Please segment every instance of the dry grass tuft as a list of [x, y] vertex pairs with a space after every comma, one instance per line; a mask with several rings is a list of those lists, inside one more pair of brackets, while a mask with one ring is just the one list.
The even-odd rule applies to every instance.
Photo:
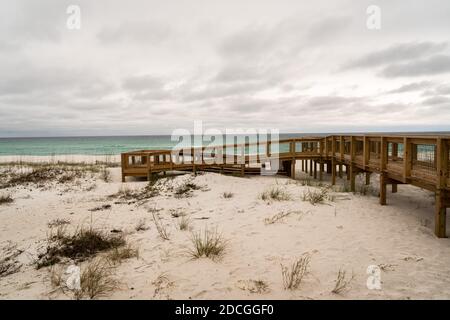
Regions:
[[291, 195], [287, 192], [280, 188], [276, 187], [269, 190], [267, 190], [260, 194], [260, 198], [265, 201], [273, 200], [278, 201], [287, 201], [292, 199]]
[[225, 199], [229, 199], [233, 197], [235, 195], [231, 192], [224, 192], [223, 194], [223, 198]]
[[224, 254], [226, 247], [227, 243], [217, 231], [210, 231], [206, 228], [203, 233], [203, 235], [201, 231], [192, 234], [191, 240], [194, 246], [190, 253], [194, 258], [198, 258], [205, 257], [213, 259], [220, 258]]
[[75, 291], [75, 297], [77, 300], [85, 298], [94, 299], [99, 297], [106, 296], [112, 291], [118, 287], [118, 283], [113, 277], [113, 268], [107, 259], [95, 259], [87, 264], [81, 271], [80, 284], [81, 290]]
[[17, 272], [21, 269], [22, 265], [16, 258], [20, 255], [23, 251], [17, 249], [15, 245], [10, 245], [2, 249], [0, 260], [0, 278], [8, 276]]
[[354, 278], [353, 272], [349, 279], [347, 278], [346, 271], [341, 268], [342, 269], [339, 269], [334, 289], [333, 288], [332, 293], [336, 294], [340, 294], [349, 289], [349, 285]]
[[136, 223], [135, 229], [137, 232], [141, 231], [145, 231], [150, 229], [146, 224], [146, 219], [142, 218], [144, 219], [140, 219], [137, 224]]
[[327, 199], [328, 195], [328, 190], [324, 188], [322, 188], [318, 190], [316, 189], [312, 189], [314, 190], [308, 189], [309, 190], [303, 192], [302, 197], [301, 197], [303, 201], [308, 201], [313, 205], [323, 203]]
[[101, 170], [100, 174], [100, 178], [105, 182], [107, 183], [111, 182], [112, 178], [111, 179], [111, 174], [107, 167], [103, 167]]
[[158, 232], [159, 236], [164, 240], [168, 240], [170, 239], [170, 235], [167, 230], [165, 225], [163, 224], [161, 220], [155, 212], [153, 210], [152, 214], [154, 223]]
[[281, 221], [285, 218], [294, 213], [295, 213], [301, 214], [303, 212], [299, 211], [288, 211], [286, 212], [282, 211], [284, 212], [280, 212], [270, 217], [264, 219], [264, 223], [267, 225], [277, 223], [275, 222]]
[[109, 196], [109, 198], [117, 198], [125, 200], [132, 200], [141, 201], [149, 199], [157, 196], [160, 194], [160, 190], [155, 186], [155, 181], [153, 180], [147, 184], [147, 186], [141, 189], [137, 190], [133, 190], [126, 187], [122, 187], [117, 193]]
[[190, 224], [191, 222], [189, 218], [185, 216], [182, 216], [178, 221], [178, 226], [181, 231], [186, 231], [190, 229]]
[[5, 188], [31, 184], [41, 185], [47, 182], [56, 182], [62, 184], [72, 182], [76, 179], [84, 177], [87, 172], [97, 172], [99, 167], [93, 166], [89, 166], [81, 164], [76, 165], [56, 164], [33, 164], [35, 165], [27, 164], [28, 165], [24, 168], [28, 170], [15, 171], [11, 171], [7, 180], [1, 184], [0, 188]]
[[60, 265], [55, 265], [51, 267], [50, 272], [50, 282], [53, 288], [62, 288], [63, 284], [63, 281], [64, 267]]
[[113, 264], [117, 264], [122, 262], [124, 260], [132, 258], [139, 258], [139, 250], [135, 247], [129, 244], [125, 246], [112, 249], [108, 254], [107, 257]]
[[58, 218], [51, 221], [47, 224], [49, 228], [61, 227], [62, 226], [67, 225], [71, 223], [70, 220]]
[[242, 290], [248, 291], [252, 293], [260, 294], [269, 292], [269, 286], [266, 281], [260, 280], [247, 280], [245, 281], [238, 281], [238, 287]]
[[174, 194], [175, 198], [183, 198], [190, 197], [193, 195], [193, 191], [202, 189], [202, 187], [198, 185], [191, 181], [187, 181], [175, 188]]
[[44, 267], [53, 265], [61, 261], [62, 258], [67, 258], [76, 261], [83, 261], [99, 252], [107, 251], [113, 249], [123, 246], [126, 244], [123, 234], [112, 234], [91, 228], [79, 228], [71, 235], [67, 233], [63, 225], [58, 227], [56, 235], [52, 235], [49, 237], [47, 247], [45, 253], [39, 255], [36, 264], [37, 269]]
[[307, 274], [310, 261], [310, 256], [307, 252], [294, 262], [290, 268], [281, 265], [283, 282], [285, 290], [293, 290], [298, 289], [305, 275]]
[[12, 203], [14, 200], [11, 196], [10, 194], [5, 194], [7, 195], [0, 195], [0, 205], [5, 204]]

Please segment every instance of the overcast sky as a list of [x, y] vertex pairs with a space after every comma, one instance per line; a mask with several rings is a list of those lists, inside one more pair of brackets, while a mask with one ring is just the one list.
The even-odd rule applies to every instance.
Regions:
[[[36, 1], [0, 0], [0, 137], [22, 136], [170, 134], [176, 128], [193, 128], [193, 120], [202, 120], [205, 127], [222, 128], [277, 128], [282, 132], [329, 132], [450, 130], [450, 0], [371, 1], [359, 0], [320, 1], [278, 0], [141, 0], [114, 1], [108, 0], [85, 1], [45, 0]], [[381, 30], [371, 30], [366, 27], [367, 7], [373, 3], [381, 8]], [[81, 7], [81, 30], [67, 29], [67, 7], [72, 4]]]

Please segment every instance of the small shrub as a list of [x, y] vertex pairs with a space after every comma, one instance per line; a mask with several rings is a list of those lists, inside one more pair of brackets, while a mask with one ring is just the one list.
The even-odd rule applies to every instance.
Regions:
[[281, 265], [283, 282], [285, 290], [291, 290], [298, 289], [305, 275], [307, 274], [310, 261], [310, 254], [305, 254], [295, 261], [290, 268]]
[[192, 234], [191, 240], [194, 246], [194, 248], [190, 251], [191, 255], [195, 258], [207, 257], [213, 259], [221, 257], [223, 255], [226, 248], [226, 241], [222, 237], [216, 230], [212, 232], [205, 228], [203, 235], [201, 231]]

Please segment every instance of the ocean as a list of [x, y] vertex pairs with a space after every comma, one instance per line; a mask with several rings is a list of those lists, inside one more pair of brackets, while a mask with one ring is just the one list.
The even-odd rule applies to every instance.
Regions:
[[[170, 135], [153, 135], [149, 136], [112, 136], [90, 137], [54, 137], [32, 138], [0, 138], [0, 156], [43, 156], [66, 155], [116, 155], [124, 152], [143, 149], [154, 150], [168, 150], [175, 146], [178, 142], [172, 141]], [[313, 134], [307, 134], [295, 133], [289, 134], [285, 133], [280, 135], [280, 139], [286, 139], [295, 137], [314, 136], [324, 136], [329, 133]], [[435, 134], [449, 134], [449, 132], [428, 132], [426, 133], [411, 133], [414, 134], [426, 135]], [[209, 142], [205, 142], [204, 145], [209, 145]]]
[[[42, 156], [65, 155], [114, 155], [129, 151], [145, 149], [150, 150], [169, 150], [179, 142], [171, 140], [171, 135], [154, 135], [152, 136], [114, 136], [92, 137], [73, 137], [17, 138], [0, 138], [0, 156]], [[303, 136], [301, 134], [280, 134], [280, 139]], [[210, 142], [205, 142], [206, 146]]]

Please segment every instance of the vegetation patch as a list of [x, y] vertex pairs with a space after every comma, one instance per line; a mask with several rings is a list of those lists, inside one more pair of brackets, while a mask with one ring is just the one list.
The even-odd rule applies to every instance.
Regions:
[[320, 189], [309, 189], [303, 192], [302, 197], [301, 197], [303, 201], [307, 201], [311, 203], [313, 205], [319, 204], [325, 202], [328, 198], [328, 191], [325, 187]]
[[8, 276], [17, 272], [21, 269], [22, 265], [17, 259], [18, 256], [23, 252], [22, 250], [18, 250], [15, 245], [10, 245], [4, 248], [3, 248], [1, 253], [0, 260], [0, 278]]
[[260, 194], [260, 198], [265, 201], [275, 200], [276, 201], [287, 201], [292, 199], [291, 195], [286, 191], [283, 189], [276, 187], [275, 187], [268, 190], [267, 190]]
[[354, 278], [353, 272], [350, 277], [347, 276], [346, 271], [341, 268], [342, 269], [339, 269], [334, 289], [333, 288], [332, 293], [336, 294], [340, 294], [348, 290], [351, 282]]
[[6, 204], [14, 202], [14, 200], [11, 196], [10, 194], [5, 194], [7, 195], [0, 195], [0, 205], [5, 204]]
[[217, 230], [213, 231], [210, 231], [206, 228], [203, 233], [201, 231], [192, 234], [191, 240], [193, 244], [194, 249], [191, 249], [190, 254], [195, 258], [199, 258], [204, 257], [213, 259], [220, 258], [224, 253], [226, 248], [227, 242], [223, 239], [222, 235], [217, 232]]
[[293, 290], [298, 289], [303, 279], [308, 271], [310, 260], [310, 255], [307, 253], [302, 255], [299, 259], [295, 260], [291, 266], [289, 267], [281, 265], [282, 272], [282, 276], [284, 287], [284, 289], [289, 290]]
[[94, 229], [92, 228], [81, 228], [76, 230], [73, 234], [69, 234], [62, 228], [58, 228], [56, 235], [50, 236], [47, 242], [47, 246], [45, 252], [39, 255], [35, 265], [37, 269], [53, 265], [59, 262], [64, 258], [67, 258], [76, 261], [83, 261], [91, 257], [100, 252], [106, 251], [124, 246], [126, 242], [123, 235], [121, 233], [113, 234]]

